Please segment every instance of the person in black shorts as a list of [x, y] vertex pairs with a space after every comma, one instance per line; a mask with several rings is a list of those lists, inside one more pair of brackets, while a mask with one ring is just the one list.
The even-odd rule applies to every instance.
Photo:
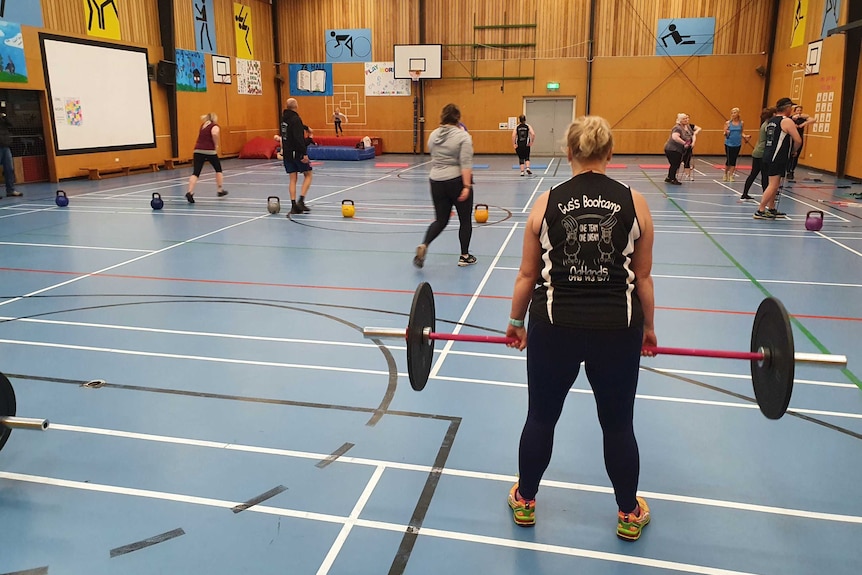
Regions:
[[520, 176], [527, 174], [531, 175], [530, 164], [530, 149], [535, 138], [535, 134], [532, 128], [527, 124], [525, 115], [520, 115], [518, 124], [512, 133], [512, 142], [519, 160]]
[[[312, 167], [307, 154], [307, 147], [305, 135], [305, 125], [297, 112], [298, 104], [297, 99], [291, 98], [286, 101], [286, 108], [283, 112], [280, 131], [284, 169], [289, 175], [289, 192], [292, 205], [287, 217], [293, 214], [299, 214], [312, 211], [305, 205], [305, 199], [312, 180]], [[304, 177], [300, 195], [297, 200], [296, 187], [299, 173], [303, 173]]]
[[198, 137], [196, 141], [193, 156], [193, 175], [189, 178], [188, 189], [185, 197], [188, 203], [194, 204], [194, 189], [197, 183], [205, 163], [209, 162], [216, 173], [217, 197], [223, 197], [229, 193], [223, 189], [223, 172], [218, 153], [220, 142], [220, 130], [216, 113], [209, 113], [201, 116], [201, 124]]
[[766, 136], [763, 159], [764, 170], [768, 178], [768, 187], [764, 190], [757, 211], [753, 214], [754, 219], [767, 220], [773, 220], [787, 215], [777, 211], [774, 203], [788, 166], [791, 155], [797, 154], [802, 145], [802, 140], [793, 120], [789, 117], [794, 104], [790, 98], [781, 98], [776, 105], [776, 115], [767, 121], [765, 131]]
[[[613, 487], [618, 509], [617, 537], [630, 541], [638, 539], [651, 518], [647, 502], [637, 495], [639, 476], [639, 452], [633, 426], [633, 413], [641, 355], [655, 355], [642, 347], [657, 345], [654, 323], [654, 288], [651, 274], [654, 233], [650, 211], [643, 195], [604, 174], [614, 146], [609, 122], [597, 116], [585, 116], [572, 123], [566, 134], [567, 155], [574, 176], [538, 197], [526, 222], [521, 263], [514, 287], [507, 336], [513, 341], [507, 346], [527, 351], [528, 410], [519, 445], [519, 480], [509, 491], [508, 502], [516, 525], [535, 525], [535, 500], [542, 477], [551, 460], [555, 428], [582, 364], [593, 391], [603, 436], [605, 466]], [[523, 325], [528, 309], [530, 314], [528, 331]]]

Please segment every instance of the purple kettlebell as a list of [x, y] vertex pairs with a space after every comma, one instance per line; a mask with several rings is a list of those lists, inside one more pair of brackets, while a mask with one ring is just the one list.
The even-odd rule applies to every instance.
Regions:
[[818, 231], [822, 229], [823, 224], [824, 212], [819, 210], [812, 210], [807, 213], [805, 221], [805, 228], [810, 231]]

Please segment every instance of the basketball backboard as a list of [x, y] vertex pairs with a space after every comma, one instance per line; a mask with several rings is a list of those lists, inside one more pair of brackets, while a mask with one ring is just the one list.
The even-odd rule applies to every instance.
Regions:
[[442, 79], [442, 44], [418, 45], [410, 45], [394, 45], [394, 78], [399, 79], [411, 79], [410, 71], [421, 71], [421, 79]]

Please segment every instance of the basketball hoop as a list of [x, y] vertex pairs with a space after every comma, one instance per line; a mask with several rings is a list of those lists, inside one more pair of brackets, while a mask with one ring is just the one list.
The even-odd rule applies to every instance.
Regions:
[[410, 70], [409, 73], [410, 77], [413, 82], [419, 82], [421, 78], [422, 70]]

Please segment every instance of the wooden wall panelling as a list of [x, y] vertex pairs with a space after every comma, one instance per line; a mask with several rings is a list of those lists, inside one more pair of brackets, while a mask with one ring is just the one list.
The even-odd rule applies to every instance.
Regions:
[[[851, 119], [851, 126], [847, 150], [845, 171], [847, 175], [858, 179], [862, 179], [862, 107], [856, 107]], [[860, 59], [859, 66], [857, 72], [857, 79], [854, 102], [862, 102], [862, 59]]]
[[[253, 38], [254, 59], [261, 61], [263, 95], [239, 95], [236, 75], [231, 84], [218, 84], [213, 82], [212, 58], [210, 54], [205, 55], [208, 82], [207, 91], [203, 93], [178, 92], [177, 97], [180, 157], [190, 158], [200, 129], [200, 116], [213, 112], [217, 114], [221, 128], [221, 153], [225, 155], [237, 155], [248, 140], [258, 136], [270, 137], [277, 133], [279, 107], [276, 96], [275, 64], [272, 29], [271, 5], [267, 0], [236, 0], [250, 8]], [[234, 30], [234, 0], [214, 0], [209, 6], [211, 11], [210, 22], [215, 27], [217, 53], [231, 58], [232, 72], [236, 74], [236, 38]], [[178, 49], [195, 50], [194, 13], [191, 0], [180, 0], [175, 3], [175, 29]]]

